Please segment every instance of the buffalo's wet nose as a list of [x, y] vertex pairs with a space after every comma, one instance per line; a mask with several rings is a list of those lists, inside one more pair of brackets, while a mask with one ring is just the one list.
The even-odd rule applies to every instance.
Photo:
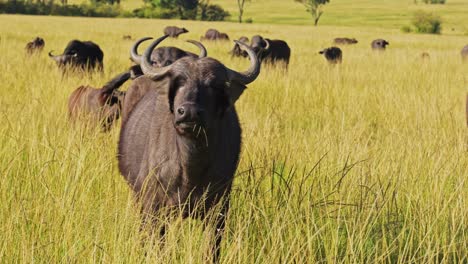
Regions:
[[176, 123], [179, 124], [186, 122], [193, 122], [198, 123], [203, 113], [203, 110], [198, 108], [196, 105], [189, 104], [185, 104], [177, 108], [176, 113]]

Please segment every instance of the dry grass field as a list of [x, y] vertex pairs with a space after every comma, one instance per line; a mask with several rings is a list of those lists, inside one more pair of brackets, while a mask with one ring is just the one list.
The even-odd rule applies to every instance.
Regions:
[[[303, 26], [256, 24], [213, 23], [182, 21], [14, 16], [1, 15], [0, 20], [0, 238], [0, 262], [5, 263], [207, 263], [208, 236], [199, 221], [176, 221], [171, 223], [165, 247], [160, 247], [157, 236], [146, 238], [143, 245], [139, 216], [129, 187], [117, 169], [116, 152], [120, 123], [108, 134], [81, 125], [73, 126], [67, 120], [67, 98], [78, 85], [88, 84], [99, 86], [130, 66], [129, 51], [132, 41], [122, 41], [122, 35], [130, 34], [135, 38], [146, 36], [159, 37], [165, 25], [184, 25], [191, 31], [178, 40], [169, 40], [164, 43], [197, 52], [185, 39], [198, 39], [210, 26], [226, 32], [233, 38], [257, 34], [286, 40], [293, 51], [289, 71], [267, 66], [262, 68], [260, 77], [250, 85], [236, 105], [243, 130], [243, 149], [235, 180], [222, 255], [223, 263], [468, 263], [468, 137], [464, 107], [468, 84], [468, 64], [462, 64], [459, 52], [468, 41], [464, 35], [425, 35], [403, 34], [397, 29], [383, 27]], [[63, 77], [47, 55], [48, 50], [62, 51], [69, 39], [94, 40], [104, 51], [104, 75]], [[358, 45], [343, 47], [343, 64], [331, 68], [317, 51], [330, 45], [333, 37], [357, 37]], [[245, 69], [249, 61], [229, 57], [228, 52], [234, 43], [206, 43], [208, 54], [234, 69]], [[45, 38], [46, 48], [39, 56], [27, 57], [23, 47], [37, 35]], [[384, 53], [371, 52], [370, 43], [374, 38], [384, 38], [391, 43]], [[431, 59], [424, 61], [420, 58], [421, 52], [428, 52]]]

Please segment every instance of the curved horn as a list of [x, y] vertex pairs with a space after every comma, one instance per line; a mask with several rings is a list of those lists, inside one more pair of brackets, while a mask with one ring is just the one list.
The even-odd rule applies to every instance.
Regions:
[[131, 59], [134, 62], [138, 64], [142, 64], [141, 63], [142, 58], [140, 54], [139, 56], [137, 50], [139, 45], [143, 42], [147, 40], [152, 39], [152, 37], [145, 37], [136, 41], [132, 46], [130, 51]]
[[203, 58], [207, 56], [207, 51], [203, 44], [197, 41], [193, 40], [188, 40], [186, 41], [195, 45], [200, 49], [199, 58]]
[[141, 60], [141, 64], [140, 64], [143, 72], [146, 76], [153, 80], [157, 80], [164, 76], [170, 68], [170, 64], [169, 66], [162, 67], [160, 68], [155, 68], [152, 66], [151, 57], [152, 52], [158, 44], [168, 37], [170, 35], [164, 35], [164, 36], [157, 39], [146, 49]]
[[53, 50], [51, 50], [48, 54], [50, 58], [57, 62], [60, 62], [64, 60], [65, 56], [68, 56], [66, 55], [54, 55], [52, 54]]
[[238, 44], [241, 49], [245, 50], [248, 54], [250, 59], [250, 63], [251, 63], [250, 67], [247, 71], [240, 73], [231, 69], [227, 68], [228, 72], [228, 76], [230, 80], [233, 80], [245, 85], [250, 83], [254, 81], [258, 76], [260, 72], [260, 63], [256, 54], [251, 48], [251, 47], [244, 43], [236, 40], [234, 42]]
[[269, 50], [270, 46], [270, 44], [268, 40], [264, 39], [264, 40], [266, 44], [265, 48], [263, 49], [268, 50]]

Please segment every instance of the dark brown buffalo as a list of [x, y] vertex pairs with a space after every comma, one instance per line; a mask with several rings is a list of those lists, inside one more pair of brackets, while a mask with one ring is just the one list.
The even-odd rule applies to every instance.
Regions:
[[[187, 41], [195, 45], [201, 50], [199, 55], [179, 49], [175, 47], [160, 47], [152, 51], [151, 57], [152, 65], [155, 67], [163, 67], [168, 66], [179, 59], [185, 57], [202, 58], [207, 56], [206, 48], [201, 43], [191, 40]], [[128, 90], [128, 95], [125, 100], [122, 113], [122, 124], [125, 122], [128, 115], [130, 113], [134, 106], [149, 89], [150, 85], [137, 85], [139, 81]], [[133, 79], [143, 74], [140, 65], [142, 58], [137, 52], [138, 46], [144, 41], [152, 38], [142, 38], [133, 45], [130, 52], [132, 61], [138, 64], [134, 66], [133, 65], [130, 71]]]
[[468, 61], [468, 45], [466, 45], [461, 51], [461, 56], [463, 61]]
[[[248, 57], [248, 55], [246, 51], [241, 49], [241, 48], [236, 42], [235, 44], [231, 52], [230, 52], [233, 57]], [[243, 36], [241, 37], [240, 37], [238, 41], [242, 42], [246, 44], [248, 44], [249, 40], [247, 37]]]
[[176, 38], [178, 38], [179, 35], [182, 34], [189, 32], [188, 30], [184, 28], [180, 28], [175, 26], [168, 26], [164, 28], [164, 35], [169, 35], [169, 37]]
[[331, 48], [327, 48], [319, 52], [319, 54], [323, 54], [329, 63], [333, 64], [337, 64], [342, 62], [342, 52], [340, 48], [336, 47], [329, 47]]
[[282, 40], [273, 40], [262, 37], [258, 35], [252, 36], [251, 44], [251, 48], [255, 51], [261, 62], [272, 63], [281, 62], [285, 63], [286, 67], [288, 66], [290, 58], [291, 52], [290, 48], [286, 42]]
[[390, 43], [385, 40], [381, 39], [377, 39], [372, 41], [371, 46], [373, 50], [385, 50], [387, 45]]
[[422, 52], [420, 56], [422, 60], [429, 60], [430, 58], [430, 54], [427, 52]]
[[132, 39], [131, 35], [123, 35], [122, 39], [125, 40], [132, 40]]
[[359, 42], [354, 38], [335, 38], [334, 40], [334, 44], [341, 45], [347, 45], [356, 44]]
[[52, 55], [52, 50], [49, 54], [49, 57], [54, 60], [61, 69], [65, 71], [70, 67], [74, 69], [77, 69], [85, 71], [92, 71], [96, 69], [102, 72], [103, 70], [103, 59], [104, 55], [102, 51], [98, 45], [90, 41], [85, 41], [73, 40], [68, 43], [62, 55]]
[[70, 95], [68, 105], [70, 119], [73, 121], [83, 118], [94, 123], [101, 124], [103, 131], [108, 131], [112, 126], [113, 122], [119, 118], [122, 104], [125, 94], [126, 93], [116, 90], [131, 77], [129, 72], [125, 72], [116, 76], [101, 88], [95, 88], [88, 86], [81, 86], [78, 88]]
[[222, 33], [215, 29], [208, 29], [205, 34], [205, 36], [203, 36], [199, 39], [202, 40], [214, 40], [212, 41], [221, 40], [229, 40], [229, 36], [225, 33]]
[[31, 55], [35, 53], [38, 53], [42, 51], [45, 45], [45, 43], [43, 39], [39, 37], [37, 37], [32, 41], [27, 43], [26, 48], [25, 46], [26, 52], [30, 55]]
[[[238, 164], [241, 144], [241, 129], [234, 105], [245, 89], [247, 85], [256, 79], [260, 71], [260, 64], [255, 53], [244, 44], [250, 58], [251, 66], [246, 72], [240, 73], [230, 69], [215, 59], [206, 57], [202, 58], [184, 57], [165, 67], [159, 68], [153, 67], [150, 57], [154, 49], [167, 35], [152, 43], [144, 53], [141, 65], [145, 75], [135, 80], [132, 85], [148, 85], [152, 88], [141, 98], [122, 127], [118, 148], [118, 162], [120, 171], [136, 194], [137, 200], [141, 203], [145, 221], [155, 221], [154, 214], [170, 211], [180, 212], [183, 217], [195, 217], [204, 219], [211, 208], [219, 203], [221, 211], [214, 215], [216, 223], [213, 260], [218, 263], [221, 239], [229, 206], [229, 196], [234, 175]], [[165, 227], [160, 234], [164, 235]]]

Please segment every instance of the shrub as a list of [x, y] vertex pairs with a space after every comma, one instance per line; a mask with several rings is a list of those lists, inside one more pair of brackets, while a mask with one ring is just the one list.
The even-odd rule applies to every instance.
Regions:
[[226, 17], [230, 16], [230, 13], [223, 9], [221, 6], [217, 5], [207, 5], [202, 7], [200, 11], [201, 15], [200, 16], [200, 20], [209, 21], [224, 21]]
[[423, 11], [419, 11], [415, 13], [413, 18], [412, 23], [415, 29], [415, 32], [421, 33], [440, 34], [442, 21], [440, 17], [432, 13], [427, 12]]
[[424, 3], [429, 4], [445, 4], [446, 0], [423, 0]]
[[402, 32], [406, 33], [410, 33], [412, 30], [410, 26], [405, 25], [405, 27], [404, 25], [401, 29]]
[[253, 19], [251, 18], [247, 18], [245, 21], [245, 23], [253, 23]]

